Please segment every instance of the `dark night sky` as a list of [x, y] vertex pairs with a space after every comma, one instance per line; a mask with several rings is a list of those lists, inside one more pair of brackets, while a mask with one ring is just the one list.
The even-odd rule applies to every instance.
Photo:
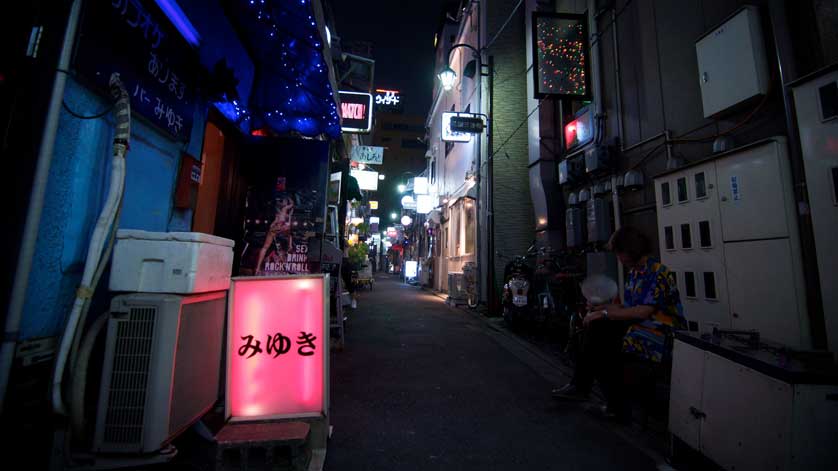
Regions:
[[397, 89], [402, 91], [405, 113], [427, 115], [432, 97], [434, 52], [433, 39], [445, 0], [404, 1], [400, 0], [332, 0], [337, 34], [344, 41], [359, 40], [372, 42], [375, 65], [375, 88]]

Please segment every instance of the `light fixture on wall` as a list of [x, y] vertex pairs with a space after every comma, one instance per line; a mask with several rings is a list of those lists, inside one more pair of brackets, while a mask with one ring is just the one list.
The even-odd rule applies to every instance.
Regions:
[[448, 52], [448, 62], [441, 72], [439, 72], [438, 76], [444, 90], [449, 91], [455, 86], [457, 79], [457, 74], [450, 66], [450, 59], [452, 51], [459, 47], [464, 47], [469, 49], [474, 52], [475, 58], [466, 65], [463, 72], [466, 77], [474, 77], [476, 70], [476, 66], [480, 66], [480, 76], [489, 76], [491, 71], [484, 71], [484, 66], [488, 69], [488, 65], [482, 63], [480, 51], [468, 44], [460, 43], [452, 45]]

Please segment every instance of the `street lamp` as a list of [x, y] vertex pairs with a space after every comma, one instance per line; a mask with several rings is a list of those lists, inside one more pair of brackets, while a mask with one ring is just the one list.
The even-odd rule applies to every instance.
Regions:
[[[470, 45], [463, 43], [459, 43], [451, 46], [448, 52], [448, 60], [446, 66], [438, 75], [444, 91], [448, 91], [452, 89], [456, 83], [457, 78], [457, 74], [450, 66], [451, 53], [458, 47], [464, 47], [469, 49], [474, 52], [481, 76], [487, 77], [490, 75], [489, 71], [484, 72], [483, 68], [484, 64], [482, 63], [480, 51]], [[471, 63], [467, 64], [464, 70], [464, 75], [469, 76], [474, 76], [473, 61]]]
[[457, 76], [455, 71], [448, 66], [446, 66], [438, 75], [439, 78], [442, 84], [443, 89], [447, 91], [451, 90], [454, 86], [456, 81]]
[[406, 189], [406, 185], [404, 184], [399, 184], [397, 187], [399, 193], [404, 193]]
[[393, 212], [391, 212], [390, 215], [390, 219], [392, 220], [396, 220], [397, 216], [398, 217], [397, 213]]

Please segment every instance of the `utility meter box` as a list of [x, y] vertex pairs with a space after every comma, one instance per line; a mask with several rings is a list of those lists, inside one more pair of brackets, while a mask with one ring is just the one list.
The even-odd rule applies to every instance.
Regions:
[[747, 5], [740, 9], [716, 28], [706, 33], [697, 40], [696, 44], [700, 89], [701, 89], [704, 117], [715, 116], [747, 100], [767, 93], [770, 81], [759, 11], [755, 6]]
[[612, 234], [610, 208], [610, 203], [607, 199], [601, 198], [591, 198], [587, 203], [587, 234], [589, 243], [603, 242], [607, 242]]
[[568, 247], [571, 248], [578, 247], [584, 245], [584, 231], [583, 210], [578, 207], [571, 207], [566, 210], [566, 242]]

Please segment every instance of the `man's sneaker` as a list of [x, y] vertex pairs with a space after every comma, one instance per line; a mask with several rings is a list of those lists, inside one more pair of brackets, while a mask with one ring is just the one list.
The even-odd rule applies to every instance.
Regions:
[[580, 390], [575, 384], [570, 383], [560, 388], [554, 389], [552, 392], [552, 397], [557, 400], [581, 402], [588, 400], [589, 392]]

